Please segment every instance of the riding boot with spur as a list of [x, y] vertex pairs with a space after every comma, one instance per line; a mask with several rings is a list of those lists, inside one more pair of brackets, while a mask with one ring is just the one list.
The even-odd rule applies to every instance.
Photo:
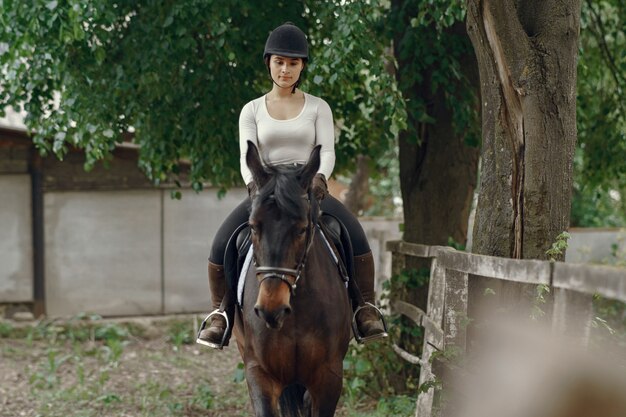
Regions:
[[[209, 261], [208, 266], [208, 273], [211, 302], [213, 310], [205, 320], [198, 334], [197, 343], [199, 343], [213, 348], [220, 349], [224, 346], [228, 345], [228, 335], [224, 335], [228, 328], [227, 321], [228, 317], [224, 310], [226, 310], [222, 305], [227, 289], [224, 266], [215, 264]], [[208, 321], [209, 326], [205, 328]]]
[[[355, 337], [360, 344], [371, 340], [387, 337], [386, 325], [383, 317], [380, 311], [375, 305], [375, 292], [374, 287], [375, 275], [374, 262], [371, 250], [365, 254], [354, 257], [354, 273], [356, 282], [361, 294], [363, 303], [359, 305], [355, 310], [355, 320], [356, 324]], [[358, 336], [356, 333], [358, 328]]]

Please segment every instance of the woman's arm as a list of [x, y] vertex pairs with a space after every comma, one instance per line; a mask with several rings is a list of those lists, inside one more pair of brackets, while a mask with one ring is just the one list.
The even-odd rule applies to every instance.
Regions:
[[247, 144], [248, 140], [254, 143], [258, 148], [257, 127], [255, 119], [253, 102], [251, 101], [244, 106], [240, 114], [239, 123], [239, 136], [240, 158], [240, 171], [245, 184], [250, 184], [253, 180], [252, 174], [248, 167], [246, 162]]
[[320, 99], [315, 127], [316, 131], [316, 144], [322, 145], [320, 155], [321, 162], [318, 172], [323, 174], [328, 180], [333, 172], [336, 157], [334, 147], [335, 141], [333, 115], [330, 107], [327, 102], [322, 99]]

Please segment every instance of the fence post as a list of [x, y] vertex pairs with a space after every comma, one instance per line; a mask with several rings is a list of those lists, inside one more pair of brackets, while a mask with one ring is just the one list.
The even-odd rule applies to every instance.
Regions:
[[445, 416], [454, 415], [454, 405], [456, 393], [454, 392], [459, 364], [466, 350], [466, 332], [468, 316], [468, 273], [458, 271], [446, 268], [445, 273], [444, 328], [444, 350], [448, 362], [442, 369], [440, 376], [445, 396], [441, 398], [440, 415]]
[[446, 348], [455, 347], [459, 349], [461, 353], [465, 351], [466, 343], [466, 331], [468, 315], [468, 274], [450, 269], [446, 269], [445, 274], [445, 303], [444, 342]]
[[593, 315], [593, 295], [561, 288], [553, 288], [554, 292], [554, 300], [552, 322], [552, 328], [555, 333], [571, 338], [584, 347], [588, 345], [590, 334], [591, 322]]
[[[431, 268], [427, 308], [427, 315], [437, 326], [442, 327], [445, 284], [445, 270], [438, 265], [437, 257], [433, 257], [431, 263]], [[420, 389], [424, 383], [434, 382], [435, 376], [432, 367], [431, 359], [432, 355], [436, 350], [434, 346], [443, 346], [443, 339], [432, 332], [425, 325], [425, 330], [422, 356], [423, 364], [420, 371], [419, 384]], [[432, 410], [435, 392], [435, 386], [431, 386], [424, 392], [418, 394], [416, 405], [416, 417], [430, 417], [432, 414]]]

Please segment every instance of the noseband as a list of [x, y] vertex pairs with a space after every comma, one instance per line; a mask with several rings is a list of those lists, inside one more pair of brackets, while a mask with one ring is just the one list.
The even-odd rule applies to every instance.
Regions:
[[[257, 266], [256, 257], [254, 259], [257, 276], [262, 274], [262, 278], [258, 281], [260, 286], [266, 279], [279, 279], [287, 285], [290, 291], [291, 296], [295, 296], [295, 292], [297, 288], [297, 284], [301, 277], [303, 272], [310, 247], [312, 246], [315, 229], [312, 218], [312, 213], [309, 195], [304, 195], [301, 197], [307, 200], [309, 209], [308, 224], [306, 230], [305, 248], [296, 269], [268, 266]], [[294, 277], [293, 282], [287, 277]]]

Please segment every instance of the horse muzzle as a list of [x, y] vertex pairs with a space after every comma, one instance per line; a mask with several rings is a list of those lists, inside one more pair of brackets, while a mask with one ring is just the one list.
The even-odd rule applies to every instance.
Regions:
[[299, 271], [294, 269], [273, 267], [257, 267], [257, 278], [259, 281], [259, 294], [254, 309], [256, 315], [265, 322], [267, 328], [277, 330], [281, 329], [285, 318], [292, 313], [292, 309], [290, 305], [291, 298], [294, 294], [297, 282], [299, 278]]
[[282, 328], [285, 318], [291, 314], [292, 310], [290, 306], [285, 305], [269, 310], [263, 307], [257, 303], [254, 308], [255, 313], [258, 317], [264, 321], [267, 328], [275, 330], [279, 330]]

